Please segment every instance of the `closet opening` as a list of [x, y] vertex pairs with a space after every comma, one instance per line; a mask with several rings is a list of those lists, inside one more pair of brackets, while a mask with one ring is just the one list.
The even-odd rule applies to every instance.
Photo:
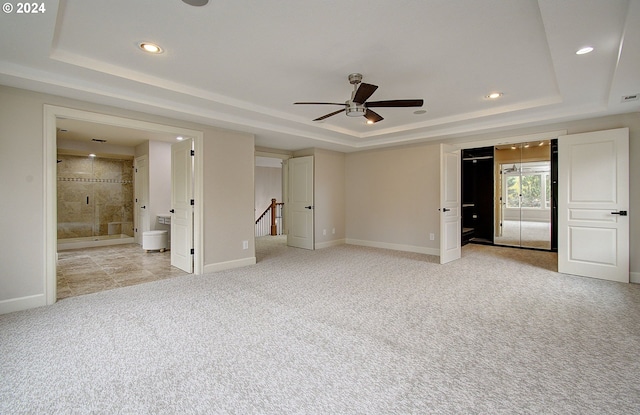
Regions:
[[477, 243], [532, 249], [557, 251], [557, 140], [542, 140], [538, 141], [484, 147], [462, 150], [462, 244]]

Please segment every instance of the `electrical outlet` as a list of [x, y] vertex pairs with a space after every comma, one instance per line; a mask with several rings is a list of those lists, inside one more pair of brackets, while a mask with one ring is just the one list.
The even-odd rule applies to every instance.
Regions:
[[433, 240], [431, 241], [435, 240], [435, 235], [434, 233], [430, 233], [429, 236], [430, 240]]
[[335, 228], [332, 229], [332, 234], [335, 234]]
[[248, 247], [248, 241], [243, 241], [243, 248], [244, 250], [248, 249], [249, 245]]
[[326, 236], [327, 234], [327, 233], [326, 229], [323, 229], [323, 236]]

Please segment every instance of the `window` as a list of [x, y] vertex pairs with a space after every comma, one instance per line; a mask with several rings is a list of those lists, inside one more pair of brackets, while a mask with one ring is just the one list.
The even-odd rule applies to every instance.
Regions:
[[[549, 209], [551, 202], [551, 186], [550, 173], [547, 166], [539, 165], [541, 163], [522, 163], [522, 169], [504, 170], [504, 184], [506, 204], [507, 208]], [[526, 166], [530, 164], [533, 166]]]

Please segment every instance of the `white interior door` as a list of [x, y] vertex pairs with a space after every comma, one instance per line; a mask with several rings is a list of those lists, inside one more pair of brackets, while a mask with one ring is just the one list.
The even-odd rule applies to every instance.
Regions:
[[307, 157], [292, 158], [288, 160], [289, 179], [288, 196], [288, 203], [285, 205], [288, 210], [288, 226], [287, 243], [289, 246], [313, 250], [314, 248], [314, 191], [313, 187], [314, 183], [314, 161], [313, 156], [305, 156]]
[[629, 206], [629, 149], [628, 128], [562, 136], [558, 141], [558, 171], [559, 177], [558, 224], [558, 272], [629, 283], [629, 218], [627, 214]]
[[193, 139], [188, 139], [172, 145], [171, 170], [171, 207], [171, 265], [190, 273], [193, 272], [193, 202], [193, 155], [192, 151]]
[[440, 250], [440, 263], [443, 264], [460, 258], [461, 256], [461, 185], [461, 159], [460, 150], [451, 145], [441, 144], [440, 149]]
[[135, 159], [134, 182], [135, 189], [134, 218], [135, 227], [134, 228], [134, 239], [137, 244], [142, 244], [142, 238], [143, 232], [150, 230], [150, 225], [148, 204], [149, 194], [148, 181], [149, 183], [148, 162], [147, 156], [142, 156]]

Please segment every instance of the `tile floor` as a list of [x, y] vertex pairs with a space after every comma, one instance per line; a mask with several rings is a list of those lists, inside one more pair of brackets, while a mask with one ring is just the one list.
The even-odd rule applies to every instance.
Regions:
[[170, 251], [161, 252], [153, 251], [146, 253], [138, 244], [126, 244], [103, 247], [88, 248], [60, 251], [58, 255], [57, 272], [57, 298], [61, 299], [126, 286], [179, 276], [188, 274], [170, 265]]

